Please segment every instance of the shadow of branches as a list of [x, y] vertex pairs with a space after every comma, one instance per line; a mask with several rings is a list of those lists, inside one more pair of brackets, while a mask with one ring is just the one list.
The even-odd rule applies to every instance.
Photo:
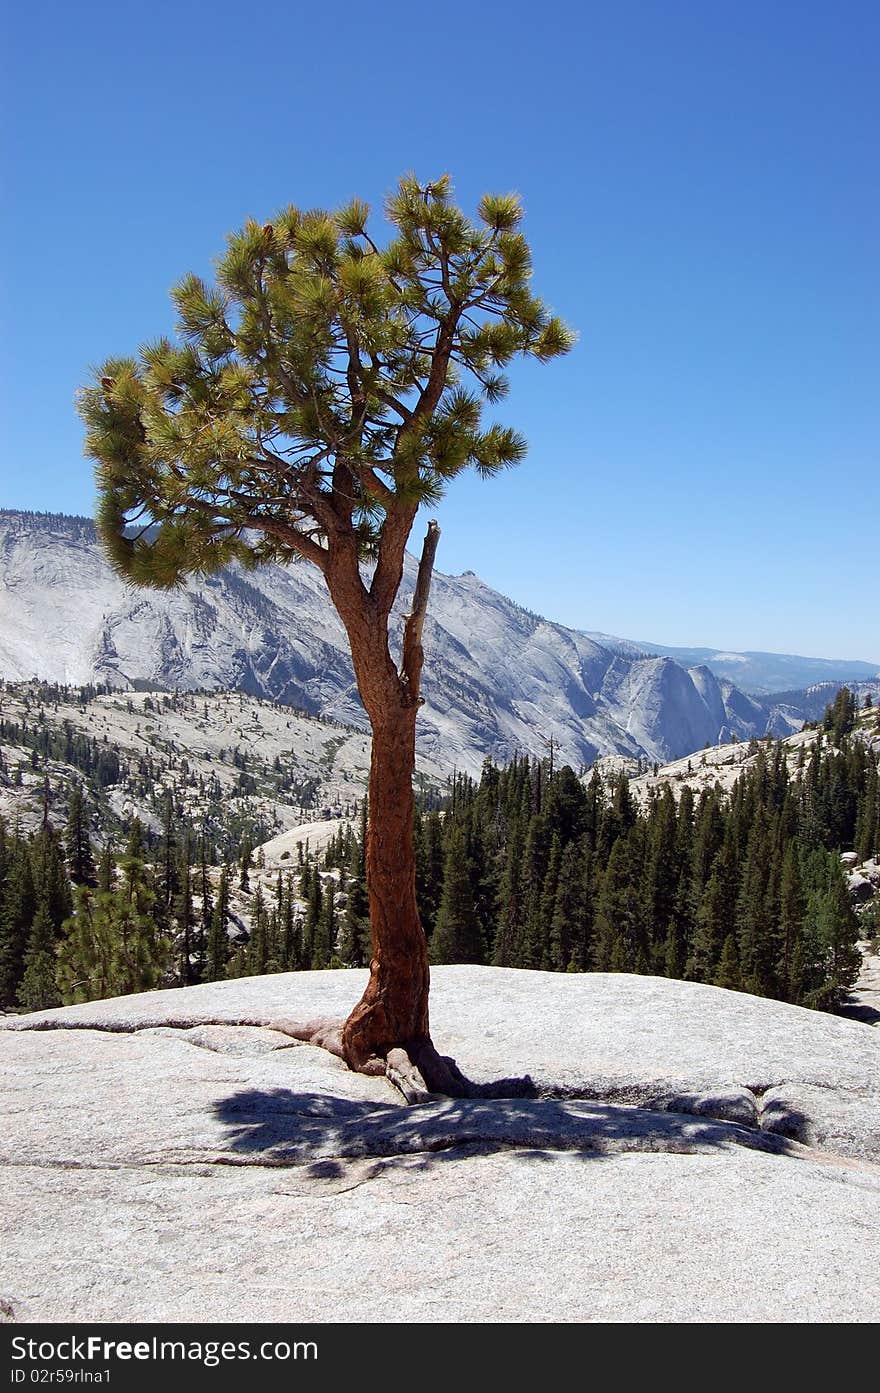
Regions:
[[325, 1177], [347, 1161], [367, 1158], [433, 1165], [463, 1155], [515, 1149], [531, 1160], [548, 1159], [551, 1152], [569, 1151], [586, 1160], [633, 1151], [699, 1153], [743, 1147], [779, 1154], [790, 1148], [789, 1137], [798, 1135], [799, 1119], [792, 1118], [786, 1136], [711, 1118], [587, 1100], [542, 1098], [445, 1098], [412, 1107], [346, 1100], [322, 1094], [274, 1089], [246, 1089], [234, 1093], [215, 1104], [215, 1117], [224, 1124], [226, 1146], [242, 1163], [305, 1167], [316, 1176]]

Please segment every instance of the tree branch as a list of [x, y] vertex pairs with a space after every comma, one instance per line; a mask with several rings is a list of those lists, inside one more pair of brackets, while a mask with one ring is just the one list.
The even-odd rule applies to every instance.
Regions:
[[371, 395], [398, 414], [404, 422], [408, 422], [412, 416], [412, 412], [402, 403], [393, 396], [374, 385], [369, 389]]
[[394, 491], [384, 482], [374, 469], [368, 466], [364, 466], [359, 470], [361, 485], [365, 491], [382, 503], [392, 503], [395, 497]]
[[293, 527], [255, 515], [249, 515], [244, 520], [247, 525], [276, 538], [289, 546], [303, 557], [317, 566], [323, 573], [326, 569], [328, 552], [311, 538]]
[[418, 509], [418, 503], [398, 503], [396, 507], [388, 505], [379, 536], [378, 558], [370, 589], [370, 595], [379, 610], [387, 615], [390, 611], [400, 585], [406, 544]]
[[413, 705], [419, 702], [420, 682], [424, 656], [422, 644], [422, 635], [427, 608], [434, 562], [441, 529], [433, 519], [429, 524], [422, 548], [411, 612], [405, 621], [400, 675], [406, 691], [407, 705]]

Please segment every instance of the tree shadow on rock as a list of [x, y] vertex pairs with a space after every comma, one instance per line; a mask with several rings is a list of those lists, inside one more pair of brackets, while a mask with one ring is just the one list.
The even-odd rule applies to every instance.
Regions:
[[764, 1104], [760, 1118], [760, 1125], [763, 1133], [774, 1137], [787, 1139], [809, 1145], [813, 1140], [811, 1120], [804, 1112], [785, 1099], [775, 1098]]
[[298, 1093], [282, 1089], [245, 1089], [217, 1102], [214, 1113], [226, 1129], [225, 1146], [239, 1164], [303, 1168], [314, 1179], [338, 1175], [347, 1163], [366, 1160], [379, 1161], [383, 1170], [394, 1164], [430, 1166], [469, 1155], [515, 1150], [528, 1160], [548, 1160], [552, 1152], [569, 1151], [584, 1160], [631, 1152], [709, 1153], [743, 1147], [778, 1154], [790, 1148], [786, 1137], [710, 1118], [586, 1100], [538, 1098], [443, 1098], [413, 1107], [347, 1100], [316, 1093]]
[[835, 1009], [833, 1014], [871, 1026], [876, 1026], [880, 1021], [880, 1010], [864, 1002], [856, 1000], [847, 1000]]

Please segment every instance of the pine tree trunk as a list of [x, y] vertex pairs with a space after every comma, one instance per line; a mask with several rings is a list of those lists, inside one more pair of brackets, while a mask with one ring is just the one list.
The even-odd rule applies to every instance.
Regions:
[[[387, 1073], [412, 1102], [424, 1097], [427, 1090], [460, 1095], [471, 1088], [452, 1062], [439, 1056], [430, 1041], [428, 1004], [429, 978], [427, 943], [418, 912], [415, 891], [414, 812], [415, 735], [423, 660], [422, 634], [439, 531], [435, 522], [429, 523], [422, 549], [411, 610], [405, 622], [399, 670], [390, 654], [388, 624], [391, 605], [399, 587], [403, 565], [403, 548], [412, 518], [407, 519], [399, 538], [398, 570], [384, 588], [382, 602], [366, 590], [360, 578], [355, 548], [337, 551], [325, 575], [331, 596], [348, 634], [358, 690], [370, 720], [372, 739], [366, 842], [366, 871], [371, 930], [370, 978], [366, 991], [336, 1036], [343, 1057], [353, 1070]], [[311, 1037], [319, 1044], [330, 1039], [320, 1022]]]
[[429, 975], [427, 946], [416, 903], [413, 834], [416, 706], [409, 703], [373, 722], [366, 853], [372, 951], [369, 982], [363, 997], [344, 1025], [342, 1039], [345, 1058], [351, 1066], [360, 1070], [374, 1058], [385, 1059], [391, 1049], [401, 1048], [415, 1060], [429, 1043], [428, 993]]

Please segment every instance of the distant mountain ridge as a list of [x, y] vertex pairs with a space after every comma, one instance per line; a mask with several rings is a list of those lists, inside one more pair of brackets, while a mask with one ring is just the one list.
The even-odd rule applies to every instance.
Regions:
[[633, 641], [591, 631], [588, 636], [612, 650], [633, 656], [641, 654], [670, 656], [687, 667], [706, 666], [719, 677], [727, 678], [742, 690], [754, 695], [762, 696], [796, 692], [823, 682], [873, 682], [880, 676], [880, 664], [857, 660], [813, 658], [800, 655], [748, 651], [738, 652], [708, 648], [675, 647], [646, 642]]
[[[113, 686], [243, 690], [364, 728], [366, 719], [355, 688], [345, 633], [314, 567], [270, 565], [247, 573], [236, 566], [170, 593], [131, 589], [116, 575], [102, 551], [91, 519], [0, 511], [0, 676], [12, 680], [43, 679], [72, 684], [104, 682]], [[469, 572], [457, 577], [435, 574], [425, 635], [427, 656], [418, 746], [439, 766], [477, 771], [486, 754], [503, 763], [518, 753], [546, 754], [552, 739], [557, 758], [577, 767], [614, 752], [666, 762], [721, 740], [791, 732], [805, 719], [797, 699], [753, 698], [703, 664], [688, 668], [669, 656], [615, 651], [586, 635], [527, 612]], [[408, 557], [395, 620], [399, 626], [414, 584], [415, 562]]]

